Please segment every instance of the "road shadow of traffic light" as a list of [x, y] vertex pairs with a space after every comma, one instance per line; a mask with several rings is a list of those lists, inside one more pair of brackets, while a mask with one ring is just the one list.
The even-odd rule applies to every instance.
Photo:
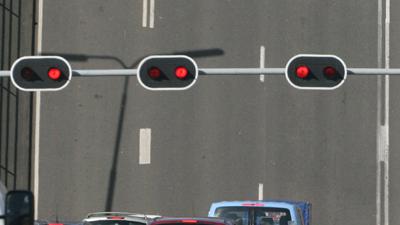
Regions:
[[174, 52], [171, 54], [176, 55], [185, 55], [190, 57], [193, 58], [207, 57], [220, 56], [224, 55], [225, 53], [222, 49], [218, 48], [212, 48], [212, 49], [194, 50], [180, 51]]
[[[91, 59], [95, 59], [108, 60], [113, 61], [119, 64], [122, 68], [127, 69], [131, 69], [136, 67], [146, 56], [140, 57], [131, 64], [127, 65], [124, 61], [117, 57], [109, 55], [102, 55], [80, 54], [65, 53], [55, 52], [45, 52], [41, 55], [56, 56], [60, 56], [64, 58], [68, 61], [77, 62], [86, 62]], [[185, 55], [193, 58], [212, 57], [221, 56], [225, 54], [224, 50], [220, 48], [212, 48], [208, 49], [188, 50], [170, 52], [156, 53], [152, 55]]]
[[[119, 116], [118, 117], [117, 128], [116, 132], [117, 132], [115, 143], [114, 151], [112, 161], [109, 177], [106, 200], [104, 208], [105, 211], [112, 211], [116, 180], [117, 175], [118, 161], [118, 157], [120, 150], [121, 139], [122, 137], [123, 123], [125, 115], [125, 106], [127, 101], [128, 83], [129, 85], [130, 76], [125, 76], [124, 81], [124, 86], [121, 99]], [[60, 53], [50, 52], [46, 52], [41, 55], [53, 55], [60, 56], [66, 59], [67, 61], [86, 62], [90, 59], [101, 59], [115, 61], [125, 69], [129, 69], [137, 64], [132, 64], [132, 66], [127, 66], [121, 59], [117, 57], [104, 55], [105, 56], [96, 55], [80, 54]], [[73, 75], [78, 76], [79, 74], [73, 72]]]
[[[123, 123], [124, 120], [127, 101], [128, 86], [131, 76], [125, 76], [120, 106], [120, 110], [118, 118], [117, 132], [111, 168], [110, 171], [108, 185], [106, 200], [104, 211], [113, 211], [113, 204], [115, 189], [117, 174], [118, 162], [118, 158], [120, 151], [120, 146], [122, 137]], [[82, 62], [86, 62], [91, 59], [95, 59], [108, 60], [114, 61], [119, 64], [122, 68], [127, 69], [132, 69], [136, 67], [146, 56], [141, 57], [135, 61], [131, 65], [127, 65], [124, 61], [117, 57], [108, 55], [75, 54], [54, 52], [45, 52], [40, 55], [46, 55], [59, 56], [64, 58], [68, 61]], [[193, 58], [219, 56], [224, 55], [224, 51], [219, 48], [213, 48], [211, 49], [190, 50], [164, 53], [157, 53], [157, 55], [186, 55]], [[79, 76], [79, 74], [73, 72], [73, 76]]]

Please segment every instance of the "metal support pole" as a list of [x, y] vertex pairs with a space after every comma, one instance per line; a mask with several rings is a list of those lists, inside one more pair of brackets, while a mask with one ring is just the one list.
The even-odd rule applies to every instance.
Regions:
[[400, 75], [400, 69], [394, 69], [376, 68], [349, 68], [347, 69], [348, 75]]
[[10, 76], [10, 71], [0, 71], [0, 77], [6, 77]]
[[[199, 68], [199, 74], [202, 75], [258, 75], [262, 74], [267, 75], [285, 75], [285, 68]], [[95, 70], [73, 70], [72, 73], [73, 76], [81, 77], [104, 76], [136, 76], [138, 72], [137, 69], [97, 69]], [[378, 68], [348, 68], [347, 71], [348, 75], [400, 75], [400, 69], [396, 68], [392, 69]], [[0, 77], [10, 77], [10, 71], [0, 71]]]
[[[258, 75], [262, 74], [267, 75], [285, 75], [285, 68], [199, 68], [199, 74], [202, 75]], [[133, 76], [137, 75], [137, 69], [119, 69], [115, 70], [73, 70], [73, 76]], [[400, 69], [371, 68], [347, 68], [348, 75], [400, 75]]]
[[101, 70], [73, 70], [72, 73], [73, 76], [132, 76], [137, 75], [137, 70], [135, 69], [105, 69]]
[[258, 75], [262, 74], [267, 75], [284, 75], [285, 73], [285, 68], [205, 68], [201, 69], [200, 67], [199, 72], [199, 74], [202, 75]]

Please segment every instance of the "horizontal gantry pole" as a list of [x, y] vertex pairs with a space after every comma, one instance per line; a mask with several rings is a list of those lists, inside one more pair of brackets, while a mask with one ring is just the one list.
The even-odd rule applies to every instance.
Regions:
[[[285, 75], [285, 68], [199, 68], [199, 75], [261, 75], [259, 74], [268, 75]], [[72, 73], [73, 76], [83, 77], [100, 76], [136, 76], [138, 72], [137, 69], [100, 69], [92, 70], [88, 69], [86, 70], [73, 70]], [[400, 69], [395, 68], [391, 69], [379, 68], [347, 68], [348, 75], [400, 75]], [[0, 71], [0, 77], [10, 77], [10, 71]]]
[[105, 70], [73, 70], [73, 71], [72, 75], [75, 76], [133, 76], [137, 75], [137, 70], [135, 69], [107, 69], [109, 70], [103, 69]]

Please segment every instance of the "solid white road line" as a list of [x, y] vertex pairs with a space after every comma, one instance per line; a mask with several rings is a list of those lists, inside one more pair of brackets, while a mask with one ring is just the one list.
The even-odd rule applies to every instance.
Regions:
[[[383, 93], [385, 98], [384, 101], [385, 106], [386, 107], [382, 108], [382, 101], [378, 100], [378, 108], [377, 141], [377, 187], [376, 185], [377, 193], [377, 224], [380, 225], [382, 217], [381, 219], [382, 213], [384, 216], [384, 224], [387, 225], [389, 224], [389, 112], [389, 82], [388, 75], [385, 75], [384, 79], [378, 79], [379, 84], [378, 85], [378, 99], [381, 99]], [[382, 191], [383, 191], [384, 200], [383, 198], [384, 209], [383, 207], [384, 213], [381, 212], [382, 208]], [[382, 170], [383, 168], [383, 181], [384, 189], [382, 190]], [[382, 91], [382, 82], [384, 82], [384, 91]], [[385, 120], [383, 124], [381, 124], [381, 119]], [[384, 114], [384, 118], [381, 118], [383, 112]]]
[[[40, 127], [41, 99], [41, 95], [40, 91], [35, 93], [35, 116], [34, 139], [34, 179], [33, 184], [34, 182], [33, 193], [35, 198], [34, 205], [35, 203], [34, 218], [38, 220], [39, 206], [39, 180], [40, 146]], [[41, 56], [42, 50], [42, 43], [43, 21], [43, 0], [38, 0], [38, 14], [37, 37], [37, 54]]]
[[149, 128], [142, 128], [141, 130], [140, 128], [139, 147], [139, 164], [150, 164], [151, 162], [151, 129]]
[[263, 183], [259, 183], [258, 190], [258, 200], [263, 200]]
[[[262, 46], [260, 48], [260, 67], [261, 69], [265, 68], [265, 48], [266, 47]], [[263, 82], [264, 82], [264, 78], [265, 78], [264, 74], [260, 74], [260, 81]]]
[[[377, 93], [377, 172], [376, 195], [376, 224], [380, 225], [384, 222], [384, 225], [389, 225], [389, 87], [390, 81], [388, 75], [378, 77]], [[385, 33], [385, 43], [384, 41], [385, 68], [389, 68], [390, 64], [390, 0], [385, 0], [385, 27], [384, 25]], [[383, 27], [382, 23], [383, 13], [383, 8], [382, 6], [383, 0], [378, 0], [378, 66], [381, 67], [382, 65], [383, 51], [382, 47], [383, 39]], [[383, 170], [383, 191], [382, 188], [382, 168]], [[382, 190], [383, 192], [383, 209], [382, 206]], [[385, 219], [382, 222], [382, 213]], [[384, 102], [381, 101], [384, 96]], [[385, 107], [381, 107], [383, 103]], [[383, 118], [383, 124], [381, 123]]]
[[378, 32], [377, 49], [377, 60], [379, 69], [381, 66], [382, 68], [382, 54], [383, 56], [382, 49], [383, 38], [382, 19], [382, 1], [384, 0], [378, 0], [378, 29], [377, 34]]
[[[382, 132], [381, 125], [381, 111], [382, 85], [382, 81], [381, 76], [378, 76], [377, 83], [377, 155], [376, 159], [377, 161], [376, 166], [377, 164], [376, 179], [376, 225], [381, 225], [381, 167], [380, 163], [382, 158], [381, 155], [382, 136], [381, 133]], [[377, 57], [378, 67], [382, 67], [382, 54], [383, 56], [382, 49], [383, 36], [382, 27], [382, 0], [378, 0], [378, 29], [377, 52]]]
[[38, 3], [38, 18], [37, 35], [37, 53], [40, 55], [42, 52], [42, 43], [43, 25], [43, 1], [45, 0], [39, 0]]
[[381, 195], [381, 164], [382, 158], [381, 149], [383, 149], [382, 144], [383, 144], [382, 139], [382, 129], [380, 121], [381, 121], [381, 114], [380, 110], [381, 100], [380, 102], [381, 96], [381, 80], [379, 76], [378, 78], [378, 92], [377, 97], [378, 101], [377, 106], [378, 109], [377, 114], [377, 157], [376, 170], [377, 168], [376, 175], [376, 223], [377, 225], [381, 225]]
[[150, 28], [154, 28], [154, 21], [155, 11], [154, 13], [155, 9], [155, 0], [150, 0], [150, 11], [149, 26]]
[[[381, 164], [380, 166], [381, 158], [381, 152], [382, 146], [381, 148], [382, 143], [381, 130], [381, 101], [382, 95], [381, 91], [382, 87], [382, 81], [381, 76], [378, 76], [377, 83], [377, 145], [376, 158], [377, 162], [376, 163], [377, 167], [376, 176], [376, 225], [381, 225]], [[382, 54], [383, 56], [382, 49], [383, 36], [382, 27], [382, 0], [378, 0], [378, 29], [377, 34], [378, 32], [377, 49], [377, 57], [378, 67], [382, 67]]]
[[[389, 84], [390, 80], [389, 79], [389, 75], [385, 75], [385, 112], [384, 125], [386, 132], [384, 132], [385, 136], [384, 160], [384, 202], [385, 200], [384, 209], [384, 224], [389, 225]], [[389, 68], [390, 64], [390, 0], [386, 0], [386, 8], [385, 31], [385, 68]]]
[[143, 27], [147, 27], [147, 16], [148, 12], [147, 14], [148, 10], [148, 0], [143, 0], [143, 8], [142, 21], [142, 25]]
[[40, 116], [41, 94], [40, 92], [36, 92], [35, 97], [35, 121], [34, 142], [34, 184], [35, 208], [34, 213], [35, 211], [35, 219], [38, 219], [38, 215], [39, 209], [38, 205], [39, 203], [39, 178], [40, 148]]

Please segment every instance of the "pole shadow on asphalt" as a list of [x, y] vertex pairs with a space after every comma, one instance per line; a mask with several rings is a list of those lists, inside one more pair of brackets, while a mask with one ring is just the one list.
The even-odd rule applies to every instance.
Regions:
[[[118, 157], [120, 150], [120, 146], [122, 134], [127, 98], [128, 86], [131, 76], [125, 76], [124, 82], [124, 86], [120, 106], [120, 110], [118, 120], [117, 132], [113, 157], [112, 164], [110, 172], [107, 192], [107, 196], [105, 206], [105, 211], [112, 211], [113, 203], [116, 181], [117, 173]], [[137, 66], [144, 57], [140, 58], [134, 62], [129, 66], [124, 63], [124, 61], [119, 58], [114, 56], [100, 55], [76, 54], [71, 54], [51, 52], [45, 52], [40, 55], [47, 55], [60, 56], [64, 58], [68, 61], [72, 61], [85, 62], [91, 59], [96, 59], [111, 60], [116, 62], [121, 65], [124, 69], [132, 69]], [[219, 48], [213, 48], [211, 49], [193, 50], [173, 52], [171, 53], [163, 53], [158, 55], [165, 55], [169, 54], [178, 55], [186, 55], [193, 58], [208, 57], [219, 56], [224, 55], [224, 51]]]

